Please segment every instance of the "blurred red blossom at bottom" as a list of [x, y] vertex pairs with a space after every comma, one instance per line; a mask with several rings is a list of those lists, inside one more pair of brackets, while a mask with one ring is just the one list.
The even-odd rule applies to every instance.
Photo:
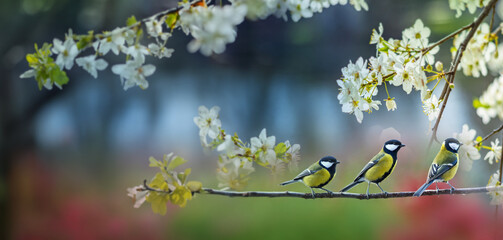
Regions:
[[[495, 207], [488, 204], [488, 201], [484, 200], [485, 195], [475, 194], [477, 195], [452, 195], [430, 196], [422, 196], [418, 198], [409, 198], [396, 201], [397, 212], [403, 214], [403, 220], [399, 226], [393, 226], [385, 230], [386, 235], [386, 239], [406, 239], [410, 240], [435, 239], [452, 240], [471, 239], [483, 240], [486, 239], [503, 239], [503, 229], [501, 228], [503, 221], [501, 210], [500, 209], [499, 225], [495, 221]], [[399, 189], [414, 189], [419, 187], [424, 182], [416, 181], [409, 181]], [[439, 182], [439, 189], [448, 188], [448, 185]], [[434, 184], [428, 189], [434, 189]]]
[[[11, 239], [90, 239], [161, 239], [164, 232], [159, 220], [149, 209], [142, 211], [135, 210], [130, 200], [123, 191], [101, 189], [97, 190], [92, 187], [91, 183], [74, 182], [70, 179], [59, 176], [42, 165], [36, 155], [31, 153], [24, 153], [18, 159], [9, 177], [11, 188], [10, 199]], [[163, 219], [163, 223], [169, 222]]]

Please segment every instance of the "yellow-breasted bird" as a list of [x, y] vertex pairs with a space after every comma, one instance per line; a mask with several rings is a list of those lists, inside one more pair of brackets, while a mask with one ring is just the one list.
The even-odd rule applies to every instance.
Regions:
[[323, 187], [330, 182], [336, 173], [336, 165], [341, 163], [331, 156], [327, 156], [322, 158], [318, 161], [314, 163], [295, 177], [294, 179], [282, 183], [279, 185], [287, 185], [293, 183], [302, 181], [306, 186], [311, 188], [313, 198], [315, 197], [313, 188], [319, 188], [328, 192], [329, 193], [333, 193], [333, 192], [324, 188]]
[[[456, 189], [447, 181], [452, 179], [455, 175], [459, 166], [459, 161], [458, 152], [459, 148], [462, 144], [457, 139], [453, 138], [448, 138], [444, 140], [438, 153], [434, 159], [432, 164], [429, 169], [427, 181], [412, 195], [419, 197], [431, 184], [439, 182], [446, 182], [451, 188], [451, 192]], [[436, 186], [437, 192], [438, 190], [438, 186]]]
[[397, 154], [400, 149], [405, 146], [400, 141], [396, 140], [388, 140], [384, 145], [381, 151], [373, 157], [367, 165], [362, 169], [353, 182], [341, 190], [341, 192], [345, 192], [352, 188], [358, 184], [364, 182], [368, 182], [367, 191], [367, 199], [369, 196], [369, 188], [371, 182], [376, 184], [380, 188], [382, 192], [387, 193], [387, 192], [383, 190], [379, 184], [383, 180], [392, 173], [396, 165], [397, 158]]

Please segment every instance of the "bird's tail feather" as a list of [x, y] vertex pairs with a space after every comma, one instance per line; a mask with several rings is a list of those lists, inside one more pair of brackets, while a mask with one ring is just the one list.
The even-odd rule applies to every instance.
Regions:
[[298, 180], [288, 180], [290, 181], [286, 181], [282, 183], [279, 184], [283, 186], [286, 185], [290, 184], [300, 181]]
[[416, 197], [417, 197], [421, 196], [424, 191], [432, 184], [433, 184], [434, 181], [429, 181], [425, 183], [412, 195]]
[[355, 181], [353, 182], [342, 189], [340, 192], [345, 192], [357, 185], [362, 182], [364, 181]]

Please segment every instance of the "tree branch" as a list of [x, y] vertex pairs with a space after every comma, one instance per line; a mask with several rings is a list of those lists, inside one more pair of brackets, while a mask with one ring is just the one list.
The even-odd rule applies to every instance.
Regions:
[[474, 22], [471, 24], [471, 28], [469, 32], [464, 40], [460, 45], [457, 51], [454, 59], [449, 70], [450, 71], [454, 71], [454, 73], [447, 76], [447, 81], [444, 86], [444, 88], [439, 98], [443, 100], [439, 115], [432, 129], [432, 134], [429, 145], [430, 147], [433, 141], [433, 140], [437, 140], [437, 133], [438, 127], [449, 97], [452, 90], [449, 85], [454, 82], [455, 72], [458, 68], [460, 62], [464, 52], [470, 40], [471, 40], [479, 26], [488, 15], [498, 0], [491, 0], [484, 9]]
[[[253, 191], [244, 192], [215, 190], [210, 188], [202, 188], [203, 191], [197, 193], [202, 194], [218, 195], [232, 197], [268, 197], [272, 198], [281, 197], [312, 199], [311, 193], [289, 192], [291, 191], [279, 192]], [[366, 194], [361, 194], [342, 192], [335, 192], [333, 193], [315, 193], [315, 198], [347, 198], [365, 200], [367, 199]], [[452, 194], [467, 194], [484, 193], [498, 191], [503, 192], [503, 186], [499, 186], [497, 187], [487, 187], [465, 188], [459, 188], [454, 190]], [[380, 193], [370, 194], [368, 199], [377, 199], [400, 198], [412, 197], [414, 193], [412, 190], [408, 192], [400, 192]], [[433, 190], [428, 190], [423, 193], [422, 196], [437, 195], [450, 195], [450, 189], [444, 189], [439, 191]]]
[[472, 27], [473, 25], [473, 23], [471, 23], [461, 28], [450, 34], [438, 41], [425, 48], [421, 51], [423, 55], [427, 53], [435, 47], [440, 45], [451, 38], [452, 38], [457, 35], [463, 31], [468, 29]]
[[473, 145], [479, 145], [483, 142], [490, 138], [491, 137], [495, 134], [501, 131], [502, 129], [503, 131], [503, 123], [501, 126], [495, 129], [490, 133], [483, 138], [480, 142], [477, 142]]

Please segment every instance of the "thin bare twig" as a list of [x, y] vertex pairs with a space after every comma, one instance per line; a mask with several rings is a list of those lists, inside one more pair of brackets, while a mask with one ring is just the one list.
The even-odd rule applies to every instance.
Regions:
[[[491, 0], [477, 18], [472, 24], [471, 28], [463, 42], [460, 45], [457, 51], [454, 59], [449, 70], [450, 71], [457, 71], [458, 67], [464, 52], [470, 40], [471, 40], [479, 26], [488, 15], [498, 0]], [[432, 135], [429, 144], [429, 149], [434, 139], [438, 142], [437, 136], [437, 132], [439, 124], [447, 103], [451, 90], [450, 85], [454, 82], [455, 72], [447, 76], [447, 81], [444, 86], [444, 88], [439, 98], [443, 100], [439, 115], [432, 129]]]
[[423, 55], [427, 53], [435, 47], [441, 45], [441, 44], [457, 35], [463, 31], [468, 29], [472, 27], [473, 25], [473, 23], [471, 23], [467, 25], [446, 36], [440, 40], [421, 50], [421, 51]]
[[503, 131], [503, 123], [501, 126], [495, 129], [490, 133], [483, 138], [480, 142], [477, 142], [473, 145], [479, 145], [483, 142], [490, 138], [491, 137], [495, 134], [501, 131], [502, 129]]
[[[225, 191], [208, 188], [203, 188], [200, 194], [221, 195], [231, 197], [268, 197], [272, 198], [281, 197], [312, 199], [311, 193], [289, 192], [291, 191], [277, 192], [255, 191], [242, 192], [234, 191]], [[415, 191], [411, 191], [407, 192], [400, 192], [380, 193], [370, 194], [368, 199], [366, 194], [360, 194], [343, 192], [325, 193], [315, 193], [315, 198], [347, 198], [364, 200], [369, 199], [377, 199], [400, 198], [412, 197]], [[465, 188], [459, 188], [454, 190], [452, 194], [467, 194], [484, 193], [496, 191], [503, 191], [503, 185], [498, 187], [487, 187]], [[439, 191], [433, 190], [428, 190], [423, 193], [422, 196], [437, 195], [451, 195], [450, 189], [444, 189]]]

